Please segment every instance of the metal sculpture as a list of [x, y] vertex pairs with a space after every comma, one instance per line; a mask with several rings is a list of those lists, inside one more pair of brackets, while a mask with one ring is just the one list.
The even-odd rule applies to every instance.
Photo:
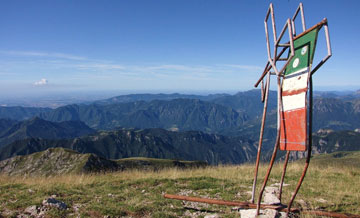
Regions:
[[[279, 211], [290, 212], [302, 212], [308, 214], [344, 218], [349, 217], [360, 218], [358, 215], [334, 213], [332, 212], [309, 210], [302, 210], [298, 208], [290, 208], [299, 190], [307, 171], [310, 162], [312, 141], [311, 135], [312, 129], [312, 76], [332, 55], [331, 50], [328, 27], [326, 18], [317, 24], [310, 28], [306, 29], [303, 7], [301, 2], [292, 19], [287, 19], [283, 28], [278, 37], [276, 30], [274, 11], [273, 5], [271, 3], [264, 19], [267, 47], [268, 61], [262, 74], [254, 86], [257, 87], [261, 82], [261, 99], [264, 104], [262, 121], [260, 132], [258, 149], [252, 193], [252, 197], [250, 202], [236, 202], [211, 199], [168, 194], [164, 194], [165, 198], [222, 205], [237, 206], [244, 209], [251, 208], [255, 208], [258, 216], [260, 208], [274, 209]], [[282, 204], [278, 205], [272, 205], [260, 204], [262, 197], [265, 188], [279, 149], [287, 151], [280, 186], [279, 198], [281, 202], [282, 189], [290, 153], [290, 151], [307, 151], [307, 156], [305, 166], [294, 193], [291, 198], [287, 206]], [[277, 82], [277, 97], [278, 105], [277, 134], [273, 152], [256, 205], [254, 202], [257, 178], [264, 132], [270, 84], [270, 78], [272, 75], [276, 76]], [[318, 33], [322, 27], [324, 27], [327, 49], [327, 55], [312, 70], [312, 65]], [[300, 11], [303, 32], [297, 35], [295, 29], [295, 21]], [[273, 36], [273, 54], [272, 56], [269, 37], [268, 22], [269, 17], [271, 17]], [[284, 44], [283, 40], [286, 30], [288, 33], [288, 39]], [[288, 52], [285, 58], [285, 52]]]
[[[287, 151], [284, 164], [284, 168], [280, 184], [279, 198], [281, 202], [282, 188], [285, 176], [287, 165], [289, 159], [290, 151], [307, 151], [307, 157], [304, 169], [293, 195], [287, 207], [287, 212], [291, 212], [291, 206], [299, 190], [307, 171], [311, 155], [312, 138], [311, 140], [312, 124], [312, 76], [332, 55], [331, 50], [328, 27], [326, 18], [317, 24], [310, 28], [306, 29], [303, 6], [301, 2], [292, 19], [288, 18], [279, 36], [277, 36], [276, 29], [273, 5], [271, 3], [264, 21], [267, 46], [268, 61], [260, 78], [255, 85], [256, 88], [261, 82], [262, 100], [264, 103], [263, 116], [260, 133], [258, 149], [252, 193], [251, 203], [254, 203], [257, 177], [266, 118], [267, 107], [271, 75], [275, 75], [277, 80], [277, 96], [278, 104], [277, 111], [278, 115], [277, 124], [277, 136], [273, 152], [257, 202], [257, 214], [259, 214], [261, 199], [274, 163], [278, 149]], [[318, 33], [322, 27], [324, 27], [327, 49], [327, 54], [316, 66], [312, 71], [312, 66]], [[268, 29], [268, 20], [271, 15], [272, 28], [274, 41], [273, 48], [273, 55], [271, 55], [270, 43]], [[300, 11], [301, 15], [301, 20], [303, 32], [297, 35], [295, 27], [295, 21]], [[289, 37], [287, 43], [282, 43], [284, 34], [287, 30]], [[283, 57], [286, 50], [288, 53], [287, 57]]]

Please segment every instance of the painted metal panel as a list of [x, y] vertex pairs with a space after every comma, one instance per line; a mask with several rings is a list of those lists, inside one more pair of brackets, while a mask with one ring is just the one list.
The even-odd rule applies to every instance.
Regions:
[[280, 117], [280, 150], [297, 151], [305, 151], [307, 148], [307, 104], [306, 104], [309, 76], [310, 78], [311, 65], [313, 60], [317, 37], [318, 33], [318, 29], [314, 29], [314, 30], [298, 38], [294, 41], [295, 51], [295, 55], [286, 69], [284, 73], [285, 74], [282, 85], [282, 105]]

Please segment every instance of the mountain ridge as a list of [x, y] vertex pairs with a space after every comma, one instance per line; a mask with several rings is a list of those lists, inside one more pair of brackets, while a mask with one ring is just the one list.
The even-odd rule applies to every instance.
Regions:
[[93, 153], [105, 158], [111, 159], [115, 159], [131, 157], [145, 157], [188, 160], [201, 160], [213, 165], [221, 163], [241, 163], [251, 161], [254, 156], [256, 149], [253, 142], [248, 140], [237, 137], [230, 137], [214, 134], [209, 134], [198, 131], [174, 132], [161, 129], [153, 129], [137, 130], [124, 129], [113, 131], [101, 131], [95, 134], [72, 139], [65, 139], [53, 140], [36, 138], [20, 140], [6, 146], [0, 148], [0, 161], [16, 155], [25, 155], [44, 150], [53, 147], [62, 147], [74, 150], [83, 153]]
[[0, 131], [0, 147], [4, 146], [17, 140], [36, 137], [43, 138], [52, 139], [71, 138], [90, 134], [96, 132], [80, 121], [66, 121], [57, 123], [55, 122], [47, 121], [37, 117], [34, 118], [27, 120], [17, 122], [15, 121], [5, 121], [10, 125], [6, 128], [3, 128], [3, 131]]

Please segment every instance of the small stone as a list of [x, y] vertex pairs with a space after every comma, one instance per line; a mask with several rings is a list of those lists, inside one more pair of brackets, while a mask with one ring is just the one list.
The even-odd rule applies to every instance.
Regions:
[[141, 193], [145, 193], [145, 190], [142, 190]]
[[321, 203], [327, 203], [327, 200], [320, 198], [318, 199], [315, 200]]
[[78, 213], [82, 205], [80, 204], [74, 204], [72, 207], [75, 213]]
[[231, 211], [239, 211], [241, 209], [238, 207], [233, 207], [232, 206]]
[[269, 193], [265, 193], [264, 198], [264, 203], [267, 204], [279, 204], [281, 203], [279, 199], [275, 194]]
[[[281, 216], [283, 214], [279, 214], [279, 212], [275, 210], [271, 209], [260, 210], [259, 212], [259, 216], [256, 216], [256, 209], [243, 209], [239, 210], [241, 218], [256, 218], [254, 217], [261, 218], [277, 218]], [[286, 217], [286, 214], [285, 215]]]
[[45, 206], [51, 207], [55, 207], [59, 209], [65, 210], [67, 207], [67, 206], [64, 202], [57, 200], [54, 198], [49, 198], [44, 200], [43, 199], [42, 205]]
[[243, 218], [255, 218], [256, 216], [256, 209], [240, 209], [239, 211], [240, 213], [240, 217]]
[[269, 209], [265, 209], [264, 214], [265, 216], [271, 218], [275, 218], [279, 216], [279, 212], [277, 210]]
[[29, 215], [36, 216], [38, 213], [38, 207], [35, 205], [33, 205], [28, 207], [23, 211], [27, 214], [31, 214]]
[[279, 192], [279, 188], [271, 186], [269, 186], [265, 188], [265, 192], [273, 194], [275, 194]]
[[[280, 187], [280, 183], [273, 183], [275, 184], [271, 184], [270, 186]], [[283, 183], [283, 187], [289, 186], [290, 184]]]
[[217, 218], [221, 217], [217, 214], [208, 214], [210, 215], [205, 215], [204, 218]]

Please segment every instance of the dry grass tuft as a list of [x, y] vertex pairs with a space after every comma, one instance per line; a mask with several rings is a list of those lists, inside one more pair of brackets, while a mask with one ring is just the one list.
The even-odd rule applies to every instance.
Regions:
[[[26, 207], [33, 205], [39, 205], [43, 199], [54, 194], [71, 208], [66, 212], [68, 216], [76, 214], [71, 205], [81, 205], [79, 212], [81, 216], [103, 216], [108, 215], [112, 216], [155, 217], [175, 217], [184, 216], [187, 210], [180, 201], [170, 200], [162, 198], [162, 193], [177, 194], [186, 192], [190, 195], [207, 197], [227, 200], [244, 201], [249, 200], [250, 196], [247, 192], [251, 191], [254, 169], [253, 165], [225, 165], [213, 167], [181, 170], [174, 168], [157, 171], [145, 171], [133, 170], [121, 172], [91, 175], [66, 175], [50, 177], [16, 177], [0, 176], [0, 214], [10, 210], [14, 215], [22, 213]], [[360, 168], [352, 167], [341, 167], [312, 164], [301, 188], [294, 206], [301, 207], [300, 200], [306, 203], [307, 209], [325, 209], [330, 211], [360, 214]], [[302, 162], [297, 162], [289, 164], [285, 183], [291, 184], [284, 188], [284, 202], [288, 202], [291, 194], [294, 190], [304, 166]], [[206, 211], [214, 211], [223, 217], [238, 217], [237, 213], [226, 207], [212, 205], [202, 209]], [[282, 170], [282, 164], [275, 164], [269, 184], [279, 182]], [[262, 183], [267, 165], [263, 163], [260, 167], [258, 185], [258, 190]], [[55, 213], [51, 216], [64, 216]]]

